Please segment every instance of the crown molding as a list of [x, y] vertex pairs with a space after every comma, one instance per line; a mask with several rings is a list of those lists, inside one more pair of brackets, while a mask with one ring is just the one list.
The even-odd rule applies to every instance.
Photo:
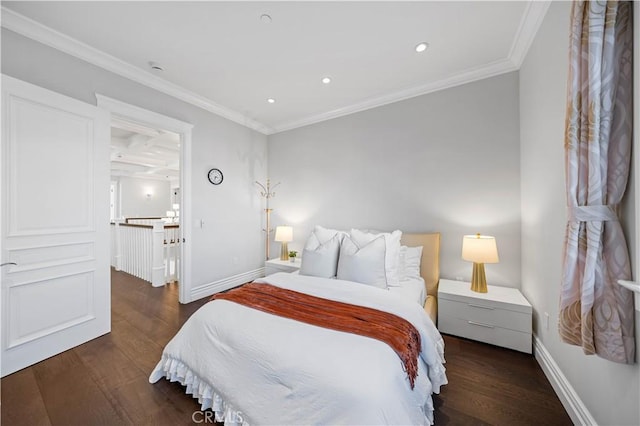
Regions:
[[423, 85], [403, 90], [386, 95], [369, 99], [364, 101], [331, 111], [274, 126], [274, 133], [286, 131], [373, 108], [446, 89], [513, 71], [519, 70], [552, 2], [532, 0], [528, 2], [522, 17], [507, 58], [481, 66], [467, 70], [447, 78]]
[[524, 12], [509, 52], [509, 58], [519, 70], [533, 41], [542, 23], [551, 4], [551, 1], [529, 1]]
[[264, 134], [273, 133], [273, 129], [238, 112], [218, 104], [202, 96], [190, 91], [106, 53], [15, 12], [3, 6], [1, 10], [2, 14], [2, 27], [34, 40], [136, 82], [218, 115]]
[[382, 96], [370, 98], [364, 101], [327, 112], [274, 126], [275, 133], [281, 132], [359, 112], [392, 103], [450, 88], [517, 70], [518, 68], [508, 59], [497, 61], [470, 69], [440, 80], [435, 81], [430, 83], [398, 91]]
[[332, 119], [460, 85], [514, 71], [519, 69], [552, 1], [529, 1], [526, 7], [507, 58], [467, 70], [443, 79], [423, 85], [412, 87], [382, 96], [370, 98], [360, 102], [330, 111], [270, 127], [239, 112], [226, 107], [144, 70], [106, 53], [2, 6], [1, 10], [2, 14], [1, 26], [7, 29], [131, 80], [208, 111], [266, 135], [272, 134]]

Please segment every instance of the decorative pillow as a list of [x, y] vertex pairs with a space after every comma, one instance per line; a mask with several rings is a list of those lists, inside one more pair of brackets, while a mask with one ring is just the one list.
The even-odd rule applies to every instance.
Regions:
[[315, 250], [316, 248], [332, 239], [334, 236], [338, 236], [338, 243], [340, 243], [342, 239], [347, 234], [346, 232], [322, 227], [317, 224], [307, 240], [305, 245], [305, 249]]
[[343, 238], [340, 250], [340, 255], [338, 263], [337, 278], [343, 280], [347, 280], [382, 288], [386, 288], [385, 263], [385, 258], [386, 246], [384, 236], [380, 236], [362, 245], [356, 244], [358, 243], [348, 236]]
[[421, 260], [423, 248], [422, 246], [414, 247], [400, 246], [399, 269], [399, 280], [404, 281], [410, 278], [419, 278], [420, 276]]
[[306, 242], [302, 255], [302, 262], [299, 274], [332, 278], [336, 276], [338, 259], [341, 240], [346, 233], [341, 231], [325, 228], [321, 226], [315, 226]]
[[[305, 275], [329, 278], [334, 278], [337, 272], [340, 243], [339, 235], [336, 234], [326, 242], [317, 244], [314, 249], [306, 248], [303, 250], [302, 261], [299, 273]], [[315, 245], [317, 238], [313, 232], [309, 240], [313, 240], [311, 246]], [[307, 245], [310, 245], [308, 240]]]
[[401, 231], [397, 230], [390, 233], [384, 233], [374, 234], [355, 229], [352, 229], [350, 235], [354, 242], [359, 246], [363, 246], [367, 243], [380, 236], [384, 236], [386, 250], [385, 255], [385, 263], [384, 261], [386, 281], [387, 286], [399, 286], [399, 281], [398, 269], [400, 250], [400, 240], [402, 235]]

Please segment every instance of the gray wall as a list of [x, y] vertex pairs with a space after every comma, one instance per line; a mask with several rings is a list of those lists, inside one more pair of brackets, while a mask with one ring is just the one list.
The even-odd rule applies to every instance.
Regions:
[[[566, 96], [568, 41], [570, 2], [553, 2], [520, 71], [520, 104], [522, 203], [522, 291], [534, 307], [534, 332], [551, 355], [597, 422], [603, 425], [640, 425], [638, 407], [640, 382], [638, 365], [621, 365], [583, 354], [581, 348], [561, 343], [557, 332], [559, 291], [564, 234], [566, 222], [566, 204], [564, 180], [564, 127]], [[624, 211], [626, 226], [634, 222], [635, 213], [633, 192], [629, 192]], [[635, 253], [635, 227], [627, 230], [628, 241]], [[546, 329], [542, 320], [545, 311], [550, 314], [550, 328]], [[636, 318], [636, 330], [640, 325]]]
[[472, 264], [460, 260], [462, 236], [478, 232], [496, 236], [500, 258], [500, 264], [486, 265], [488, 283], [518, 287], [520, 283], [520, 214], [518, 98], [518, 73], [504, 75], [433, 93], [332, 120], [270, 136], [268, 147], [270, 177], [275, 182], [282, 182], [273, 201], [275, 224], [294, 225], [294, 241], [289, 248], [300, 249], [313, 226], [318, 224], [347, 230], [351, 227], [387, 230], [400, 229], [406, 232], [438, 231], [442, 233], [441, 258], [441, 277], [471, 279]]
[[[148, 179], [128, 177], [121, 177], [116, 180], [119, 182], [121, 213], [122, 217], [164, 217], [167, 211], [172, 209], [172, 203], [171, 199], [172, 195], [169, 182], [155, 179]], [[146, 196], [149, 189], [151, 193], [151, 197]]]
[[[94, 105], [97, 93], [193, 124], [191, 170], [192, 187], [191, 191], [192, 213], [182, 221], [193, 226], [191, 245], [192, 288], [262, 267], [264, 259], [263, 238], [261, 230], [261, 201], [252, 182], [264, 179], [267, 173], [266, 156], [266, 136], [201, 109], [119, 76], [2, 28], [2, 72], [11, 76]], [[206, 174], [211, 167], [217, 167], [224, 171], [225, 180], [222, 185], [214, 187], [207, 181]], [[204, 222], [204, 228], [195, 227], [201, 218]]]

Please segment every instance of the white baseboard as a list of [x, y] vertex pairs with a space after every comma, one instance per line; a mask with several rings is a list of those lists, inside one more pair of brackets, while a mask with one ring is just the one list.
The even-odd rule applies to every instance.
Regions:
[[596, 425], [598, 424], [582, 401], [544, 345], [534, 333], [533, 338], [535, 358], [541, 367], [547, 378], [551, 384], [572, 421], [577, 425]]
[[191, 289], [191, 302], [211, 295], [240, 285], [254, 280], [258, 278], [264, 277], [264, 267], [229, 277], [196, 287]]

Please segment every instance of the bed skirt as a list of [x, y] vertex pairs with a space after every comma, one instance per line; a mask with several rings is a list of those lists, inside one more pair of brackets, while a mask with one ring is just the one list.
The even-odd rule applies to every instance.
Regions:
[[237, 426], [235, 425], [250, 426], [243, 417], [242, 412], [236, 409], [225, 401], [215, 390], [213, 386], [201, 378], [190, 369], [187, 365], [176, 359], [164, 355], [149, 377], [149, 383], [157, 383], [160, 379], [165, 378], [172, 382], [177, 382], [186, 387], [185, 393], [194, 397], [201, 406], [202, 411], [210, 409], [214, 412], [214, 417], [217, 422], [224, 422], [225, 426]]

